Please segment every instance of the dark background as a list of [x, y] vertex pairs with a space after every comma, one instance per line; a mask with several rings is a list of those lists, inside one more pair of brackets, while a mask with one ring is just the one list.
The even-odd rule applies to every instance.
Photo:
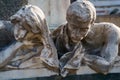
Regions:
[[21, 7], [22, 6], [26, 4], [27, 4], [27, 0], [0, 0], [0, 20], [9, 20], [9, 17], [16, 13]]

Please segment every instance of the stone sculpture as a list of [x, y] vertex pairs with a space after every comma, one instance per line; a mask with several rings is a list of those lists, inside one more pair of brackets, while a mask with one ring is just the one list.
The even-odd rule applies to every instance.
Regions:
[[116, 58], [118, 55], [118, 48], [120, 39], [120, 28], [115, 25], [111, 23], [94, 23], [94, 22], [96, 18], [96, 11], [93, 5], [88, 1], [81, 1], [77, 2], [77, 1], [71, 4], [67, 11], [66, 20], [67, 18], [67, 23], [63, 25], [62, 25], [55, 30], [53, 31], [52, 36], [55, 43], [56, 47], [57, 48], [60, 61], [60, 65], [61, 73], [62, 76], [66, 76], [68, 73], [72, 73], [80, 68], [82, 63], [84, 63], [90, 67], [92, 69], [100, 73], [107, 74], [113, 66]]
[[0, 69], [2, 70], [17, 69], [22, 69], [39, 68], [43, 65], [52, 70], [53, 71], [56, 69], [59, 74], [64, 77], [68, 74], [73, 74], [84, 64], [89, 66], [89, 67], [97, 72], [101, 73], [106, 74], [111, 70], [115, 63], [116, 58], [118, 55], [118, 51], [120, 39], [120, 28], [117, 26], [111, 23], [105, 23], [107, 22], [99, 23], [94, 23], [96, 18], [96, 11], [93, 5], [93, 4], [86, 0], [84, 1], [76, 1], [71, 4], [68, 9], [66, 15], [67, 23], [62, 25], [53, 31], [50, 36], [49, 30], [46, 23], [45, 16], [41, 9], [35, 6], [29, 5], [27, 5], [21, 8], [15, 15], [11, 16], [11, 21], [14, 25], [14, 27], [9, 30], [14, 32], [13, 33], [9, 33], [16, 39], [10, 39], [13, 40], [12, 44], [8, 46], [4, 49], [0, 51]]
[[60, 61], [60, 65], [61, 73], [62, 76], [66, 76], [68, 74], [66, 73], [70, 73], [71, 70], [74, 71], [79, 69], [81, 65], [81, 61], [83, 56], [84, 56], [84, 51], [81, 41], [87, 34], [90, 29], [91, 25], [92, 25], [96, 18], [96, 14], [95, 9], [92, 4], [88, 1], [83, 1], [79, 2], [75, 1], [77, 2], [73, 2], [69, 7], [67, 11], [66, 17], [67, 21], [68, 22], [64, 25], [62, 25], [59, 27], [54, 31], [53, 30], [52, 37], [55, 43], [56, 47], [57, 48]]
[[[41, 61], [48, 65], [48, 66], [58, 68], [58, 61], [56, 49], [52, 41], [52, 40], [49, 35], [49, 31], [46, 22], [45, 17], [42, 11], [42, 10], [35, 6], [27, 5], [23, 7], [14, 15], [10, 17], [11, 21], [14, 25], [14, 30], [13, 30], [16, 41], [9, 46], [5, 49], [0, 52], [0, 69], [6, 69], [10, 68], [14, 69], [19, 68], [17, 69], [28, 68], [39, 68], [42, 64], [40, 63]], [[37, 64], [39, 65], [36, 65]]]

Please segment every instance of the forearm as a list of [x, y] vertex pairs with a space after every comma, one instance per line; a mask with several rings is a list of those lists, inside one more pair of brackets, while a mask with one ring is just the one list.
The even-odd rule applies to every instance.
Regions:
[[84, 63], [86, 64], [91, 68], [97, 72], [105, 74], [107, 74], [112, 67], [112, 63], [111, 63], [107, 61], [103, 58], [95, 55], [88, 55], [84, 57]]
[[19, 42], [16, 42], [14, 43], [8, 47], [4, 50], [0, 52], [0, 68], [5, 66], [14, 56], [15, 58], [15, 54], [16, 54], [18, 49], [22, 46], [23, 46], [23, 43]]

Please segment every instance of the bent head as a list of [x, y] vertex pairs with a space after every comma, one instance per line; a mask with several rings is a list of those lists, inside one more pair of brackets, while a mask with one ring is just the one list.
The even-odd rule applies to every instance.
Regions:
[[88, 1], [77, 1], [73, 3], [69, 6], [69, 7], [67, 11], [66, 18], [68, 22], [68, 27], [69, 35], [71, 39], [73, 42], [77, 42], [81, 40], [81, 39], [87, 35], [89, 29], [94, 22], [96, 18], [96, 11], [93, 5], [93, 4]]
[[31, 5], [27, 5], [23, 7], [14, 15], [10, 17], [12, 18], [10, 18], [12, 23], [15, 24], [14, 35], [16, 39], [16, 40], [20, 40], [25, 38], [26, 34], [30, 32], [33, 33], [40, 33], [41, 35], [45, 34], [43, 33], [49, 30], [48, 29], [46, 23], [45, 16], [41, 9], [35, 6]]

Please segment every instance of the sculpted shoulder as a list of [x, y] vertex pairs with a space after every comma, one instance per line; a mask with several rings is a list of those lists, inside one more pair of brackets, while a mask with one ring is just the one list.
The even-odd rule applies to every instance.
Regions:
[[96, 45], [102, 45], [102, 43], [107, 43], [105, 42], [111, 41], [111, 43], [114, 39], [114, 43], [115, 42], [119, 43], [120, 41], [120, 28], [114, 24], [112, 23], [104, 22], [100, 22], [102, 23], [94, 23], [91, 28], [89, 32], [88, 33], [88, 34], [85, 39], [89, 44], [94, 44], [92, 45], [96, 44], [94, 45], [98, 44]]
[[113, 33], [115, 35], [120, 36], [120, 28], [116, 25], [112, 23], [104, 22], [100, 22], [102, 23], [94, 23], [94, 25], [92, 26], [90, 31], [89, 34], [92, 32], [96, 33], [94, 34], [96, 35], [100, 35], [101, 33], [102, 36], [105, 35], [107, 36], [111, 34], [109, 33]]

